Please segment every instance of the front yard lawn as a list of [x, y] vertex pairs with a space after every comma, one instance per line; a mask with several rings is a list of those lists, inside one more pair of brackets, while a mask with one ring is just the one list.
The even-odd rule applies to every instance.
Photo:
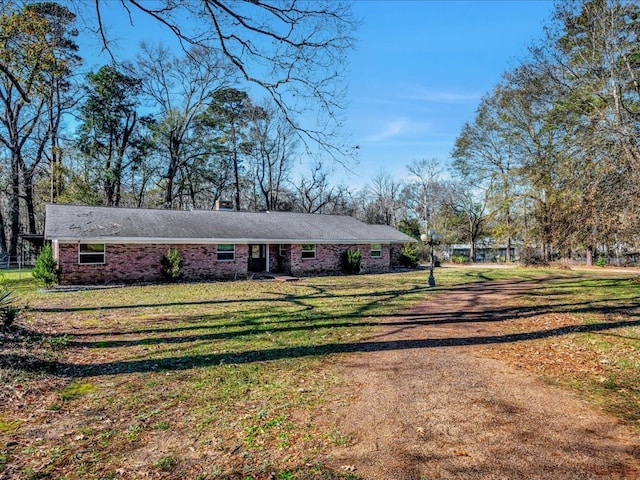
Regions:
[[[340, 355], [354, 351], [380, 321], [456, 284], [502, 278], [556, 278], [545, 295], [559, 306], [581, 301], [585, 289], [570, 290], [567, 286], [592, 281], [599, 282], [597, 294], [615, 306], [638, 297], [639, 285], [631, 280], [608, 277], [594, 280], [587, 274], [558, 270], [447, 268], [435, 270], [439, 288], [429, 290], [425, 271], [380, 275], [308, 278], [295, 282], [249, 281], [136, 286], [92, 289], [44, 291], [20, 278], [18, 302], [29, 306], [14, 331], [2, 333], [0, 356], [0, 474], [10, 478], [152, 478], [323, 479], [356, 478], [353, 473], [328, 471], [322, 467], [321, 456], [330, 446], [349, 443], [348, 432], [322, 421], [322, 411], [341, 404], [334, 388], [344, 382], [334, 366]], [[623, 340], [640, 351], [639, 327], [627, 325], [618, 336], [607, 337], [607, 345]], [[585, 333], [578, 341], [587, 348], [603, 349], [599, 335]], [[624, 352], [624, 359], [610, 359], [638, 374], [637, 358]], [[630, 315], [621, 307], [615, 315]], [[623, 351], [606, 346], [608, 352]], [[585, 314], [584, 323], [593, 320]]]

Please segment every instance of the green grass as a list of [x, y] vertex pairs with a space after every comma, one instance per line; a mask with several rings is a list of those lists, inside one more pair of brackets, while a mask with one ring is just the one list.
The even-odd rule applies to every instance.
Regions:
[[0, 433], [10, 433], [18, 429], [24, 422], [21, 420], [6, 420], [0, 417]]
[[170, 471], [177, 463], [177, 459], [175, 457], [171, 456], [166, 456], [168, 457], [163, 457], [156, 462], [156, 467], [160, 470], [166, 471]]
[[91, 393], [95, 391], [97, 387], [94, 384], [85, 382], [73, 382], [64, 388], [61, 393], [61, 397], [63, 401], [68, 401], [77, 399], [83, 396]]
[[32, 277], [30, 269], [0, 269], [0, 285], [9, 288], [16, 293], [29, 292], [38, 287]]
[[7, 281], [12, 282], [28, 282], [32, 280], [31, 269], [29, 268], [25, 268], [23, 269], [0, 269], [0, 278]]
[[[47, 424], [48, 438], [30, 436], [30, 428], [37, 428], [37, 418], [27, 424], [15, 424], [14, 415], [6, 415], [13, 434], [22, 435], [36, 451], [60, 452], [52, 457], [45, 473], [55, 476], [107, 477], [135, 460], [141, 475], [146, 471], [151, 476], [163, 471], [179, 478], [222, 478], [223, 473], [240, 478], [264, 478], [269, 471], [277, 478], [357, 478], [315, 467], [313, 459], [327, 447], [348, 445], [351, 437], [333, 426], [317, 425], [313, 413], [336, 399], [335, 388], [343, 380], [333, 366], [334, 356], [356, 350], [380, 321], [454, 285], [500, 279], [539, 280], [538, 287], [522, 301], [527, 304], [583, 316], [586, 324], [600, 322], [593, 309], [624, 315], [622, 307], [638, 298], [638, 284], [632, 280], [549, 269], [495, 269], [465, 267], [436, 269], [437, 289], [428, 289], [426, 271], [397, 274], [307, 278], [298, 282], [252, 281], [135, 286], [63, 292], [45, 291], [27, 279], [5, 277], [5, 285], [18, 287], [28, 308], [19, 323], [34, 333], [33, 353], [50, 362], [70, 381], [52, 394], [31, 397], [43, 403], [42, 423], [50, 416], [64, 426], [56, 437], [55, 424]], [[25, 476], [38, 474], [39, 454], [10, 452], [5, 463], [20, 465]], [[624, 357], [614, 360], [617, 369], [632, 369], [639, 365]], [[597, 337], [593, 348], [602, 349], [613, 340]], [[615, 383], [609, 382], [602, 389], [613, 392], [622, 380], [618, 376]], [[34, 385], [47, 378], [45, 373], [28, 378]], [[57, 411], [45, 413], [52, 404]]]

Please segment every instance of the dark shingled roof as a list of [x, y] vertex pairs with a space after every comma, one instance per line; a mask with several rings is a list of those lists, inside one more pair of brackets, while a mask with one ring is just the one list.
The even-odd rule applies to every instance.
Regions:
[[276, 212], [255, 213], [245, 212], [195, 210], [191, 211], [85, 206], [51, 204], [46, 206], [45, 239], [64, 241], [92, 241], [108, 243], [150, 242], [159, 243], [352, 243], [402, 243], [415, 241], [414, 239], [388, 226], [366, 224], [348, 216]]

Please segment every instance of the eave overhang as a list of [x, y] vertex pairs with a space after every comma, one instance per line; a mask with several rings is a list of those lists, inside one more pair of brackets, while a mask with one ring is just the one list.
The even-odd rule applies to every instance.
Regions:
[[123, 237], [103, 237], [97, 236], [95, 237], [53, 237], [47, 239], [61, 243], [71, 243], [75, 244], [82, 243], [127, 244], [169, 244], [173, 245], [186, 244], [200, 244], [204, 245], [211, 244], [367, 244], [371, 243], [390, 244], [402, 244], [407, 243], [403, 240], [374, 238], [372, 239], [330, 239], [332, 240], [307, 238], [301, 239], [276, 239], [254, 238], [170, 238], [159, 237], [157, 238]]

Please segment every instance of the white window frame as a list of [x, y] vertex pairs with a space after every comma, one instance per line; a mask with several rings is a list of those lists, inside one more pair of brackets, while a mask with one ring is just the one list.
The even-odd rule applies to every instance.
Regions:
[[[98, 265], [105, 264], [106, 260], [106, 244], [102, 243], [78, 243], [78, 265]], [[102, 245], [102, 252], [96, 250], [88, 251], [83, 251], [83, 246], [87, 246], [90, 245], [97, 246]], [[90, 256], [97, 256], [102, 255], [102, 261], [89, 261], [83, 260]]]
[[[236, 245], [234, 244], [217, 244], [216, 253], [216, 257], [218, 262], [230, 262], [235, 261], [235, 257]], [[221, 245], [222, 246], [232, 246], [234, 250], [220, 250]], [[220, 254], [226, 255], [231, 254], [231, 258], [220, 258]]]
[[279, 247], [279, 256], [283, 257], [287, 255], [286, 254], [287, 250], [286, 251], [287, 245], [285, 244], [280, 244]]
[[381, 243], [372, 243], [370, 247], [370, 257], [375, 258], [381, 258], [382, 254], [383, 248]]
[[301, 244], [301, 258], [310, 260], [311, 259], [315, 259], [316, 257], [317, 248], [316, 244]]

